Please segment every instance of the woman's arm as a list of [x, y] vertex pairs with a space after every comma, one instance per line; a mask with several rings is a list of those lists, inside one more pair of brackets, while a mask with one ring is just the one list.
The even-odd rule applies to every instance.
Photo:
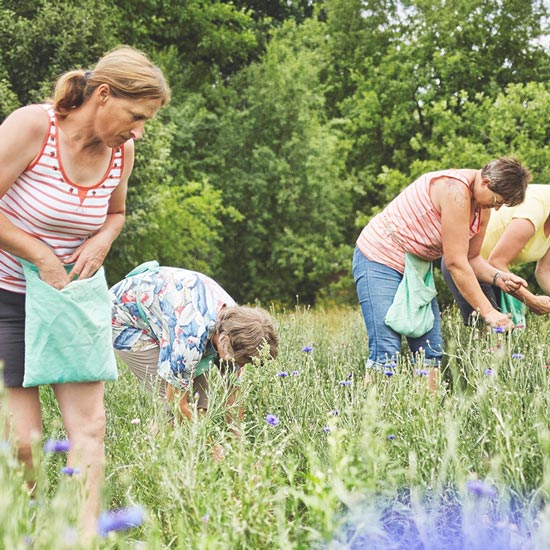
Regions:
[[[494, 326], [503, 325], [508, 326], [510, 322], [507, 316], [494, 309], [480, 287], [473, 268], [470, 262], [470, 244], [469, 231], [471, 211], [471, 203], [468, 191], [461, 182], [449, 178], [434, 182], [433, 186], [441, 212], [443, 252], [447, 267], [459, 291], [472, 307], [479, 312], [486, 322]], [[473, 257], [476, 256], [475, 249], [478, 245], [474, 243]], [[486, 223], [487, 213], [482, 221]]]
[[[530, 220], [522, 218], [513, 218], [508, 225], [491, 252], [488, 262], [503, 272], [509, 272], [509, 266], [522, 250], [535, 233], [535, 228], [533, 224]], [[547, 296], [538, 296], [532, 293], [527, 288], [521, 287], [514, 291], [508, 291], [514, 296], [526, 304], [527, 307], [536, 314], [541, 314], [550, 313], [550, 298]], [[550, 259], [546, 258], [548, 256], [548, 252], [537, 264], [535, 275], [543, 291], [548, 294], [550, 290], [550, 272], [544, 268], [545, 263], [550, 269]]]
[[[49, 119], [47, 114], [41, 107], [34, 105], [21, 108], [9, 115], [0, 127], [0, 196], [4, 196], [14, 182], [28, 167], [38, 155], [48, 131]], [[38, 267], [41, 279], [57, 289], [63, 288], [70, 280], [63, 266], [52, 250], [45, 244], [12, 224], [6, 216], [0, 212], [0, 248], [14, 255], [30, 261]]]

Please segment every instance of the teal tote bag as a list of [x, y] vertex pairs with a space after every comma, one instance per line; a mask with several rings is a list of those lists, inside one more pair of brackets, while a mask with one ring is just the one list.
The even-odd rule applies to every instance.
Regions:
[[26, 280], [25, 360], [25, 370], [23, 386], [28, 387], [50, 384], [74, 382], [105, 381], [116, 380], [118, 375], [116, 361], [112, 344], [111, 305], [103, 266], [91, 278], [72, 281], [65, 288], [58, 290], [41, 280], [36, 266], [20, 258]]

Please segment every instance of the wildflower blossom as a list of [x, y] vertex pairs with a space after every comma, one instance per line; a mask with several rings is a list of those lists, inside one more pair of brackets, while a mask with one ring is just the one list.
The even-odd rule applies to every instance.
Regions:
[[51, 452], [68, 452], [70, 449], [70, 442], [67, 440], [56, 440], [50, 439], [45, 442], [44, 447], [44, 452], [50, 453]]
[[280, 424], [280, 421], [278, 417], [272, 414], [268, 414], [265, 418], [265, 421], [269, 424], [273, 426], [276, 426]]
[[424, 369], [416, 369], [415, 374], [422, 377], [428, 376], [428, 371]]
[[512, 359], [524, 359], [524, 354], [520, 353], [516, 353], [512, 354]]
[[394, 375], [395, 373], [394, 371], [390, 369], [386, 369], [384, 372], [384, 375], [388, 377], [390, 377]]
[[78, 468], [74, 468], [65, 466], [61, 468], [61, 473], [66, 474], [64, 475], [70, 476], [75, 475], [80, 473], [80, 471]]
[[469, 480], [467, 483], [467, 489], [472, 493], [479, 497], [493, 498], [497, 495], [497, 491], [495, 487], [481, 480]]
[[281, 378], [288, 377], [288, 373], [284, 371], [282, 371], [278, 373], [277, 376]]
[[496, 333], [504, 333], [506, 329], [502, 326], [492, 327], [492, 331]]
[[101, 537], [105, 537], [109, 532], [126, 530], [130, 528], [136, 527], [142, 524], [145, 518], [145, 514], [144, 509], [138, 506], [133, 506], [135, 507], [124, 508], [112, 511], [103, 512], [100, 516], [98, 522], [98, 531]]
[[329, 415], [333, 416], [337, 416], [339, 415], [339, 411], [338, 409], [334, 409], [329, 412]]
[[331, 430], [329, 426], [325, 426], [323, 429], [323, 430], [325, 433], [329, 433]]
[[313, 346], [305, 346], [302, 348], [302, 352], [307, 353], [309, 353], [313, 351]]
[[208, 523], [209, 519], [209, 515], [208, 514], [204, 514], [201, 519], [204, 524]]
[[491, 368], [487, 368], [485, 371], [485, 375], [488, 376], [492, 375], [493, 372]]
[[338, 382], [339, 386], [350, 386], [352, 385], [352, 381], [350, 380], [341, 380]]
[[393, 434], [389, 434], [387, 437], [388, 440], [393, 441], [395, 439], [395, 435]]
[[299, 376], [300, 374], [300, 372], [296, 370], [295, 370], [291, 372], [291, 376]]
[[135, 418], [131, 420], [131, 424], [134, 425], [138, 425], [140, 424], [140, 420], [139, 418]]

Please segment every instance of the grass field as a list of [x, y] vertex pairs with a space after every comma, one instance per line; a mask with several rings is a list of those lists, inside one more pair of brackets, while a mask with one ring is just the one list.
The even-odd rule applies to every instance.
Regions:
[[[165, 409], [142, 390], [122, 366], [118, 383], [107, 384], [107, 465], [104, 510], [138, 506], [145, 516], [139, 528], [109, 532], [93, 548], [122, 549], [408, 549], [550, 549], [550, 508], [545, 507], [550, 491], [550, 366], [549, 325], [546, 318], [528, 317], [528, 328], [508, 335], [463, 328], [455, 311], [443, 315], [448, 361], [438, 393], [430, 393], [424, 371], [404, 356], [395, 376], [380, 374], [365, 388], [363, 379], [368, 340], [358, 310], [316, 311], [300, 309], [277, 315], [281, 342], [279, 358], [266, 368], [247, 366], [243, 375], [241, 400], [246, 409], [240, 439], [227, 431], [222, 404], [225, 390], [217, 372], [211, 376], [211, 407], [206, 417], [168, 428]], [[78, 509], [79, 478], [62, 473], [64, 454], [36, 452], [40, 458], [38, 490], [31, 500], [24, 487], [23, 474], [7, 441], [0, 446], [0, 547], [8, 549], [85, 549], [73, 527]], [[49, 388], [42, 388], [46, 438], [64, 438], [56, 405]], [[212, 448], [220, 443], [225, 449], [224, 460], [215, 462]], [[156, 435], [150, 427], [153, 420], [161, 427]]]

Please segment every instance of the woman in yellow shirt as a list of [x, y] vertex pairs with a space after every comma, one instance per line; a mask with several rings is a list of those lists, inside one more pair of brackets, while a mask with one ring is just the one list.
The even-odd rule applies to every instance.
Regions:
[[[481, 256], [488, 259], [489, 263], [502, 272], [510, 272], [510, 267], [536, 262], [535, 277], [539, 286], [546, 295], [535, 295], [526, 288], [522, 287], [513, 295], [526, 304], [529, 310], [537, 314], [550, 313], [550, 245], [550, 185], [540, 184], [528, 184], [525, 201], [520, 205], [512, 207], [503, 206], [495, 208], [491, 215], [481, 250]], [[460, 294], [453, 282], [447, 269], [443, 258], [441, 266], [443, 276], [457, 303], [465, 323], [468, 324], [473, 310]], [[500, 290], [493, 285], [480, 283], [484, 293], [495, 306], [500, 303]]]

